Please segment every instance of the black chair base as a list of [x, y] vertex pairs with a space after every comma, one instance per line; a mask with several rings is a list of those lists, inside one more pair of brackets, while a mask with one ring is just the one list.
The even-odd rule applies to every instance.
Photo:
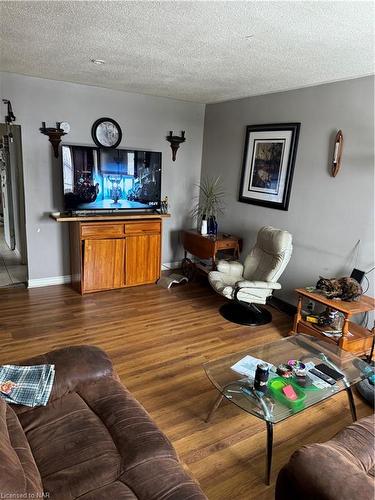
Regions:
[[224, 304], [219, 310], [221, 315], [227, 320], [237, 324], [251, 326], [258, 326], [270, 323], [272, 320], [272, 315], [268, 310], [258, 305], [245, 303], [237, 301]]

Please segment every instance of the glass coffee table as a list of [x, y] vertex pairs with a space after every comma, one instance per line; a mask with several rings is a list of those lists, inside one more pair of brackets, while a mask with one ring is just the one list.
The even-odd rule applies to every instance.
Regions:
[[[269, 485], [272, 460], [273, 438], [273, 426], [278, 423], [344, 390], [347, 392], [353, 421], [356, 421], [356, 411], [351, 386], [362, 380], [367, 376], [359, 368], [368, 365], [360, 359], [332, 344], [318, 338], [302, 334], [298, 334], [284, 339], [205, 363], [203, 367], [209, 379], [219, 392], [206, 421], [209, 422], [222, 401], [225, 398], [246, 412], [265, 421], [267, 429], [266, 484]], [[332, 385], [324, 387], [311, 386], [301, 388], [305, 396], [302, 404], [297, 408], [289, 408], [285, 403], [280, 402], [271, 394], [269, 388], [265, 395], [261, 396], [253, 390], [253, 377], [234, 372], [231, 367], [247, 355], [257, 358], [272, 364], [276, 367], [280, 364], [286, 364], [290, 360], [298, 360], [304, 363], [324, 364], [342, 373], [345, 377]], [[320, 379], [310, 379], [319, 386], [328, 385], [320, 383]], [[278, 376], [271, 368], [270, 379]]]

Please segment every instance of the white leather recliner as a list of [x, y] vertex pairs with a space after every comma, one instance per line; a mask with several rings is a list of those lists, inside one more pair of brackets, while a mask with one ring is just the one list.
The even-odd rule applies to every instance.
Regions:
[[214, 290], [231, 301], [220, 308], [220, 313], [228, 320], [236, 323], [248, 325], [259, 325], [269, 323], [272, 319], [272, 315], [268, 310], [256, 304], [265, 304], [275, 289], [280, 289], [281, 285], [277, 281], [285, 269], [291, 257], [292, 251], [292, 236], [289, 232], [277, 229], [270, 226], [265, 226], [259, 230], [256, 244], [247, 256], [243, 265], [239, 262], [222, 260], [218, 262], [216, 271], [210, 272], [208, 276], [209, 281]]

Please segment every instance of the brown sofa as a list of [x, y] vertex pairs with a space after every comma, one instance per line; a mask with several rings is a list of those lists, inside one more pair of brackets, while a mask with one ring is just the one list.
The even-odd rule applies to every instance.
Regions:
[[183, 469], [170, 442], [150, 418], [144, 409], [120, 382], [107, 355], [97, 347], [81, 346], [57, 350], [20, 363], [27, 365], [45, 363], [55, 364], [56, 375], [48, 406], [33, 409], [24, 406], [10, 405], [0, 398], [0, 498], [42, 498], [42, 492], [48, 493], [51, 500], [79, 498], [83, 500], [133, 499], [194, 500], [206, 498], [197, 484]]
[[373, 500], [375, 491], [374, 472], [375, 461], [374, 438], [374, 415], [362, 419], [346, 428], [329, 441], [325, 443], [304, 446], [293, 454], [287, 465], [282, 468], [278, 476], [276, 487], [276, 500], [289, 500], [293, 499], [316, 500]]

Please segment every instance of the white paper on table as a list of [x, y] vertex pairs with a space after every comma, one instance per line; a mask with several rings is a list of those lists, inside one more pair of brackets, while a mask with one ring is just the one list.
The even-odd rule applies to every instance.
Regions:
[[266, 363], [270, 370], [275, 367], [273, 364], [269, 363], [257, 358], [253, 357], [249, 355], [247, 355], [240, 360], [231, 367], [232, 370], [240, 374], [251, 378], [255, 378], [255, 373], [258, 363]]

